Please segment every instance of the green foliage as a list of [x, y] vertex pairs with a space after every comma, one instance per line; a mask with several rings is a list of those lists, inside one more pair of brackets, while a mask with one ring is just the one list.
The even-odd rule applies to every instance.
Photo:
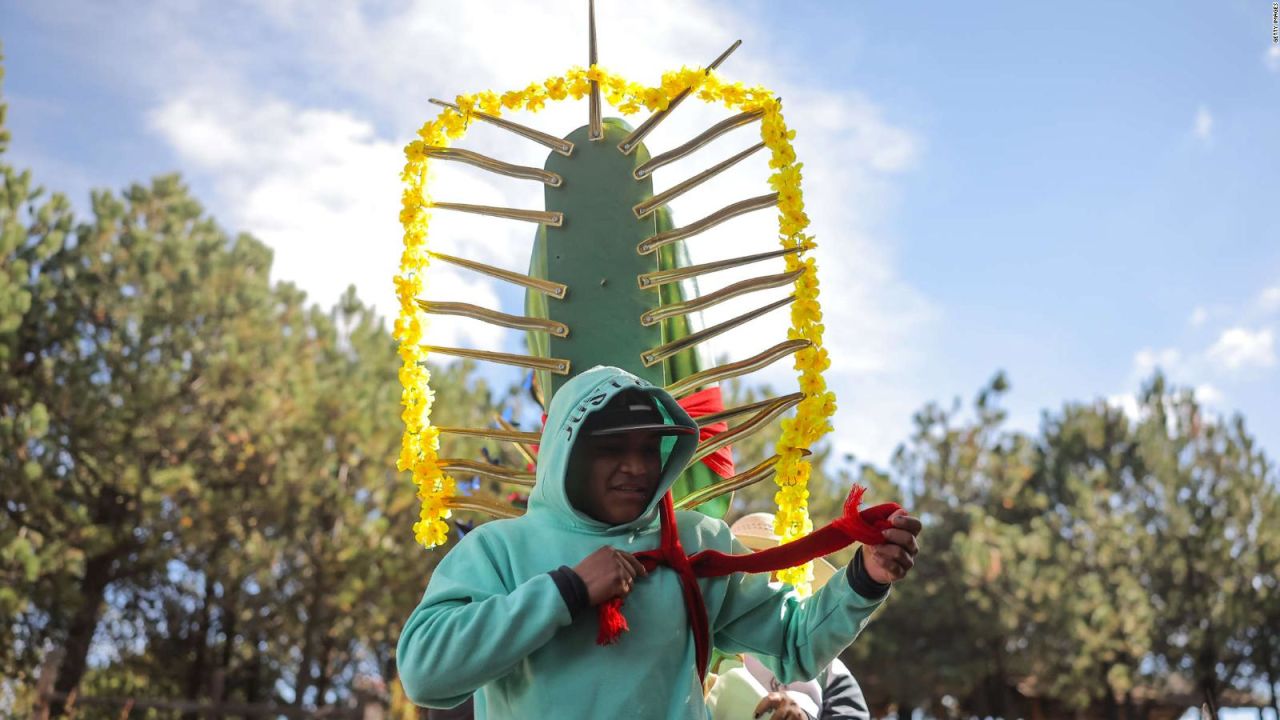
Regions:
[[867, 635], [850, 649], [851, 663], [873, 701], [926, 710], [936, 716], [1020, 716], [1051, 713], [1110, 717], [1140, 715], [1161, 704], [1185, 707], [1225, 696], [1248, 702], [1255, 685], [1275, 686], [1275, 650], [1265, 623], [1276, 618], [1276, 533], [1266, 530], [1280, 525], [1276, 474], [1238, 417], [1227, 421], [1205, 417], [1191, 393], [1171, 391], [1158, 375], [1147, 387], [1136, 420], [1107, 403], [1069, 404], [1057, 413], [1046, 413], [1038, 436], [1005, 430], [998, 402], [1009, 384], [999, 375], [977, 396], [970, 419], [932, 405], [917, 413], [914, 437], [896, 454], [897, 482], [911, 509], [925, 520], [921, 557], [909, 582], [901, 583]]
[[[400, 433], [395, 345], [380, 319], [350, 292], [329, 312], [310, 305], [294, 286], [270, 283], [271, 252], [253, 237], [225, 235], [173, 175], [115, 193], [94, 193], [89, 219], [76, 223], [65, 197], [44, 197], [28, 174], [0, 164], [0, 474], [3, 479], [0, 551], [0, 712], [19, 707], [47, 650], [62, 649], [56, 690], [116, 694], [145, 690], [153, 696], [201, 698], [220, 674], [230, 699], [328, 704], [349, 697], [355, 674], [394, 678], [394, 647], [400, 621], [417, 601], [439, 553], [428, 553], [412, 542], [417, 503], [411, 482], [394, 468]], [[483, 426], [496, 406], [470, 364], [436, 369], [439, 422]], [[473, 441], [456, 450], [479, 455]]]

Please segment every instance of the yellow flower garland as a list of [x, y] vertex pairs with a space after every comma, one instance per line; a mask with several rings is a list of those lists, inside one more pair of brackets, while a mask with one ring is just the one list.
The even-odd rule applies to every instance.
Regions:
[[[771, 187], [779, 193], [779, 240], [785, 248], [813, 244], [814, 238], [804, 233], [810, 221], [805, 214], [801, 184], [803, 163], [798, 163], [791, 142], [796, 133], [785, 125], [779, 100], [767, 89], [722, 81], [716, 74], [688, 68], [663, 74], [660, 86], [644, 88], [593, 64], [589, 69], [573, 67], [565, 75], [500, 94], [488, 91], [456, 97], [457, 110], [447, 108], [423, 126], [405, 150], [407, 160], [402, 177], [406, 184], [400, 217], [404, 230], [404, 250], [395, 284], [401, 312], [393, 327], [403, 364], [400, 373], [405, 431], [397, 467], [402, 471], [411, 470], [422, 506], [414, 531], [418, 542], [429, 548], [447, 540], [448, 499], [456, 494], [456, 483], [438, 466], [439, 432], [429, 421], [433, 398], [422, 340], [425, 320], [414, 300], [424, 292], [424, 273], [430, 262], [426, 244], [431, 202], [426, 190], [427, 147], [442, 147], [464, 136], [473, 111], [499, 116], [505, 110], [540, 111], [548, 100], [580, 99], [589, 93], [591, 80], [598, 82], [605, 98], [623, 114], [665, 109], [673, 98], [692, 86], [700, 99], [741, 111], [762, 110], [761, 137], [770, 151]], [[828, 432], [836, 406], [834, 394], [828, 390], [822, 374], [831, 364], [822, 342], [823, 331], [816, 263], [802, 253], [786, 256], [787, 270], [805, 269], [795, 282], [796, 300], [791, 306], [789, 338], [810, 340], [814, 346], [795, 354], [800, 387], [806, 395], [793, 418], [784, 420], [776, 448], [781, 457], [776, 473], [778, 511], [775, 529], [785, 542], [812, 531], [807, 506], [810, 465], [801, 453]], [[778, 573], [783, 581], [807, 586], [809, 568], [794, 568]]]

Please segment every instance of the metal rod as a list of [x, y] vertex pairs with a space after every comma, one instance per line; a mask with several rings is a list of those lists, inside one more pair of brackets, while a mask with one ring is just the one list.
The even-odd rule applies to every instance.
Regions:
[[484, 438], [515, 443], [538, 443], [541, 437], [540, 433], [523, 432], [505, 429], [481, 428], [472, 428], [449, 426], [437, 426], [440, 433]]
[[792, 295], [716, 325], [653, 348], [640, 354], [644, 367], [649, 367], [684, 350], [710, 339], [794, 301], [796, 296]]
[[[528, 465], [536, 465], [536, 458], [530, 447], [522, 443], [517, 443], [515, 447]], [[495, 422], [499, 427], [508, 432], [517, 432], [516, 427], [500, 416], [496, 412], [493, 417]], [[540, 441], [541, 437], [541, 433], [527, 433], [533, 436], [532, 445], [537, 445]]]
[[477, 491], [469, 495], [458, 495], [446, 499], [445, 505], [451, 509], [477, 511], [485, 513], [499, 519], [508, 519], [518, 517], [525, 514], [517, 508], [503, 502], [497, 498], [487, 493], [481, 493]]
[[761, 142], [711, 167], [633, 207], [633, 211], [637, 218], [641, 218], [729, 168], [756, 152], [765, 147], [765, 143]]
[[562, 177], [555, 173], [538, 168], [507, 163], [482, 154], [463, 149], [431, 146], [426, 149], [427, 155], [443, 159], [463, 162], [502, 175], [524, 179], [536, 180], [552, 187], [562, 186]]
[[[728, 493], [741, 489], [771, 477], [775, 474], [777, 464], [781, 458], [780, 454], [775, 454], [748, 470], [699, 489], [674, 502], [675, 509], [680, 510], [690, 509]], [[808, 450], [801, 450], [802, 455], [807, 456], [813, 454]]]
[[743, 423], [725, 432], [714, 435], [698, 446], [689, 462], [694, 463], [723, 447], [730, 445], [740, 439], [751, 436], [765, 428], [768, 424], [788, 410], [799, 404], [804, 398], [804, 393], [794, 393], [775, 400], [759, 412]]
[[504, 482], [530, 487], [534, 486], [535, 482], [534, 473], [526, 471], [513, 470], [501, 466], [459, 458], [442, 458], [438, 460], [439, 467], [444, 471], [459, 470], [468, 473]]
[[747, 279], [737, 282], [713, 292], [684, 302], [667, 305], [647, 311], [641, 315], [640, 321], [642, 326], [650, 326], [668, 318], [683, 315], [708, 308], [738, 296], [755, 291], [774, 288], [789, 284], [806, 271], [803, 267], [795, 271]]
[[567, 289], [566, 285], [548, 280], [537, 278], [485, 264], [432, 251], [428, 253], [430, 257], [525, 287], [559, 299], [564, 299]]
[[428, 351], [448, 355], [511, 365], [533, 369], [546, 370], [561, 375], [568, 375], [571, 365], [570, 360], [558, 358], [542, 358], [533, 356], [429, 345], [424, 344], [420, 346]]
[[561, 338], [567, 337], [569, 333], [568, 325], [548, 319], [513, 315], [492, 310], [471, 304], [458, 302], [441, 302], [415, 299], [416, 304], [424, 311], [431, 314], [444, 314], [468, 317], [504, 327], [529, 331], [542, 331]]
[[640, 254], [648, 254], [663, 246], [697, 234], [736, 216], [752, 211], [776, 205], [780, 194], [775, 192], [769, 194], [751, 198], [731, 204], [707, 216], [688, 225], [659, 233], [639, 243], [637, 249]]
[[[642, 123], [618, 144], [618, 148], [625, 155], [629, 155], [648, 133], [652, 131], [667, 116], [692, 92], [693, 87], [685, 89], [669, 102], [667, 108], [657, 111]], [[714, 70], [743, 43], [739, 38], [704, 70], [704, 75], [708, 74]]]
[[452, 210], [508, 219], [513, 219], [539, 223], [554, 227], [561, 227], [563, 220], [563, 213], [556, 211], [542, 211], [508, 208], [495, 206], [433, 201], [429, 207]]
[[673, 149], [652, 157], [633, 171], [633, 176], [638, 180], [645, 178], [658, 168], [668, 164], [696, 151], [718, 137], [736, 128], [750, 123], [762, 117], [763, 110], [755, 110], [741, 113], [718, 123], [689, 141]]
[[[602, 125], [601, 110], [601, 95], [598, 81], [590, 80], [589, 107], [589, 140], [594, 141], [602, 140], [604, 136]], [[589, 0], [589, 68], [594, 67], [598, 62], [598, 54], [594, 7], [594, 0]]]
[[701, 386], [707, 385], [754, 372], [798, 351], [814, 346], [810, 340], [792, 339], [782, 342], [752, 357], [706, 369], [685, 377], [667, 386], [666, 391], [678, 399]]
[[641, 289], [655, 289], [666, 284], [722, 270], [806, 251], [815, 248], [810, 243], [799, 246], [689, 266], [672, 268], [638, 275], [638, 284]]
[[[719, 422], [726, 422], [730, 418], [744, 414], [758, 411], [773, 404], [782, 398], [769, 398], [763, 400], [731, 408], [712, 414], [695, 418], [695, 422], [702, 427]], [[782, 397], [786, 398], [795, 398], [797, 402], [804, 398], [804, 393], [798, 392]]]
[[[571, 156], [575, 144], [571, 142], [517, 123], [478, 111], [474, 110], [470, 112], [471, 117], [487, 122], [545, 146], [556, 152], [565, 156]], [[428, 102], [461, 111], [458, 105], [434, 98], [433, 98]]]

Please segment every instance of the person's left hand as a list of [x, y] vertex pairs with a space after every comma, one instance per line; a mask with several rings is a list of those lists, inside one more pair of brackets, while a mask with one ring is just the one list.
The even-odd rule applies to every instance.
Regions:
[[871, 579], [879, 583], [886, 584], [901, 580], [911, 569], [919, 549], [916, 539], [922, 529], [922, 521], [906, 514], [905, 510], [899, 510], [889, 517], [894, 527], [883, 531], [885, 542], [879, 545], [863, 547], [863, 565]]
[[756, 707], [754, 713], [754, 718], [760, 718], [765, 712], [773, 711], [770, 720], [808, 720], [807, 715], [795, 701], [785, 691], [774, 691], [765, 696]]

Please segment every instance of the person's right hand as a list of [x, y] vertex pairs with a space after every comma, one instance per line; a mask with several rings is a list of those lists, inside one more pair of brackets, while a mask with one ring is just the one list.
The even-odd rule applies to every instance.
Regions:
[[770, 720], [807, 720], [807, 715], [800, 706], [786, 691], [773, 691], [761, 700], [756, 707], [754, 718], [759, 719], [767, 712], [771, 712]]
[[610, 599], [624, 597], [631, 592], [636, 576], [647, 576], [647, 571], [634, 555], [610, 546], [601, 546], [573, 568], [587, 586], [590, 606], [595, 606]]

